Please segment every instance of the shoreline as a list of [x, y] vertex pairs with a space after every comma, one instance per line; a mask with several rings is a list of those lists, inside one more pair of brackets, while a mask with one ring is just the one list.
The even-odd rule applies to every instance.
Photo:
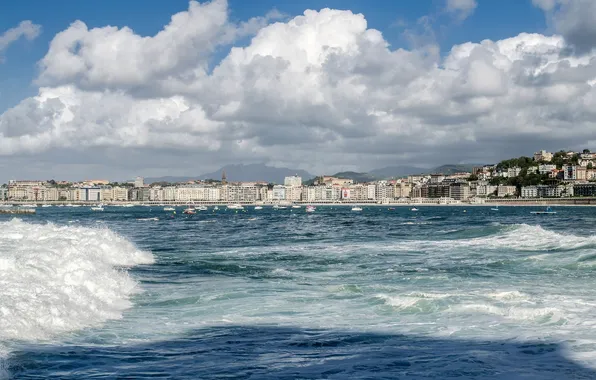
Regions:
[[504, 207], [544, 207], [548, 206], [565, 207], [592, 207], [596, 206], [596, 199], [536, 200], [527, 200], [503, 200], [480, 203], [457, 202], [449, 203], [432, 202], [388, 203], [349, 202], [339, 203], [301, 202], [279, 204], [275, 203], [251, 202], [238, 203], [224, 202], [181, 202], [177, 201], [163, 202], [154, 201], [146, 202], [133, 201], [129, 202], [90, 202], [86, 201], [62, 202], [12, 202], [8, 201], [0, 202], [0, 207], [26, 209], [43, 208], [43, 205], [48, 205], [54, 207], [91, 207], [100, 204], [109, 207], [176, 207], [201, 206], [226, 208], [229, 204], [240, 204], [244, 207], [253, 207], [257, 206], [268, 207], [272, 207], [276, 205], [287, 207], [289, 210], [294, 205], [303, 208], [309, 205], [317, 207], [350, 207], [354, 206], [365, 207], [385, 207], [394, 208], [423, 207], [427, 206], [432, 207], [493, 207], [497, 206]]

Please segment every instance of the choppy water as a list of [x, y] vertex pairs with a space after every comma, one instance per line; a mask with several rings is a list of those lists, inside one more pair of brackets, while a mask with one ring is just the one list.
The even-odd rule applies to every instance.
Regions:
[[200, 212], [193, 216], [174, 216], [158, 207], [108, 208], [102, 214], [85, 208], [52, 208], [18, 219], [0, 217], [0, 377], [20, 379], [142, 378], [359, 379], [399, 378], [418, 379], [475, 378], [498, 379], [596, 379], [596, 216], [594, 208], [558, 208], [556, 215], [530, 215], [531, 208], [511, 207], [492, 212], [489, 207], [421, 207], [417, 213], [404, 208], [369, 207], [357, 214], [348, 207], [321, 207], [312, 215], [301, 209]]

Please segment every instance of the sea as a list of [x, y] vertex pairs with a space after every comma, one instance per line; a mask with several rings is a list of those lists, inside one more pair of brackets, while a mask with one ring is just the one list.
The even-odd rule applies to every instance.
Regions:
[[498, 212], [482, 206], [420, 206], [418, 212], [405, 207], [364, 206], [360, 213], [347, 206], [322, 206], [307, 214], [304, 208], [227, 210], [223, 207], [185, 216], [180, 207], [175, 214], [158, 207], [106, 207], [102, 213], [86, 207], [38, 207], [36, 215], [0, 215], [0, 379], [500, 379], [596, 379], [596, 209], [587, 207], [554, 207], [555, 214], [530, 214], [544, 207], [500, 207]]

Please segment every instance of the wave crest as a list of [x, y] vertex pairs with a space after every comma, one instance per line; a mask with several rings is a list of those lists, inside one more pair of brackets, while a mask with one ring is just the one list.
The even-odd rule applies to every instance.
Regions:
[[3, 232], [0, 236], [0, 329], [0, 340], [32, 340], [47, 339], [58, 334], [98, 325], [107, 320], [120, 318], [122, 311], [131, 306], [129, 297], [139, 290], [138, 285], [121, 267], [154, 263], [153, 256], [149, 253], [138, 250], [132, 243], [106, 228], [90, 228], [49, 224], [42, 225], [26, 223], [17, 219], [7, 222], [0, 223], [0, 228]]

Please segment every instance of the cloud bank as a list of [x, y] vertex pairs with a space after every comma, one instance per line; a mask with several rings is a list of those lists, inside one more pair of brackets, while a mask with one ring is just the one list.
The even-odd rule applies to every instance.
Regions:
[[[228, 162], [258, 162], [295, 167], [319, 173], [342, 169], [362, 169], [398, 163], [440, 164], [447, 162], [486, 162], [539, 149], [583, 147], [594, 143], [596, 128], [596, 56], [569, 33], [549, 36], [525, 33], [498, 41], [486, 40], [455, 45], [443, 57], [427, 46], [421, 50], [392, 49], [380, 31], [368, 27], [365, 16], [344, 10], [306, 10], [304, 14], [281, 22], [277, 13], [240, 23], [230, 22], [227, 1], [216, 0], [206, 3], [190, 2], [188, 10], [172, 16], [170, 23], [154, 36], [140, 36], [128, 28], [89, 28], [79, 20], [53, 38], [47, 53], [39, 64], [38, 93], [0, 115], [0, 154], [24, 161], [28, 155], [66, 166], [69, 157], [91, 165], [118, 167], [112, 173], [172, 173], [208, 171]], [[592, 7], [591, 2], [562, 0], [548, 9], [549, 1], [534, 1], [558, 18], [577, 17], [573, 7]], [[456, 10], [473, 12], [475, 1], [449, 1]], [[213, 54], [228, 50], [223, 59], [213, 65]], [[236, 40], [251, 35], [246, 46], [234, 46]], [[570, 46], [581, 48], [582, 55], [568, 54]]]

